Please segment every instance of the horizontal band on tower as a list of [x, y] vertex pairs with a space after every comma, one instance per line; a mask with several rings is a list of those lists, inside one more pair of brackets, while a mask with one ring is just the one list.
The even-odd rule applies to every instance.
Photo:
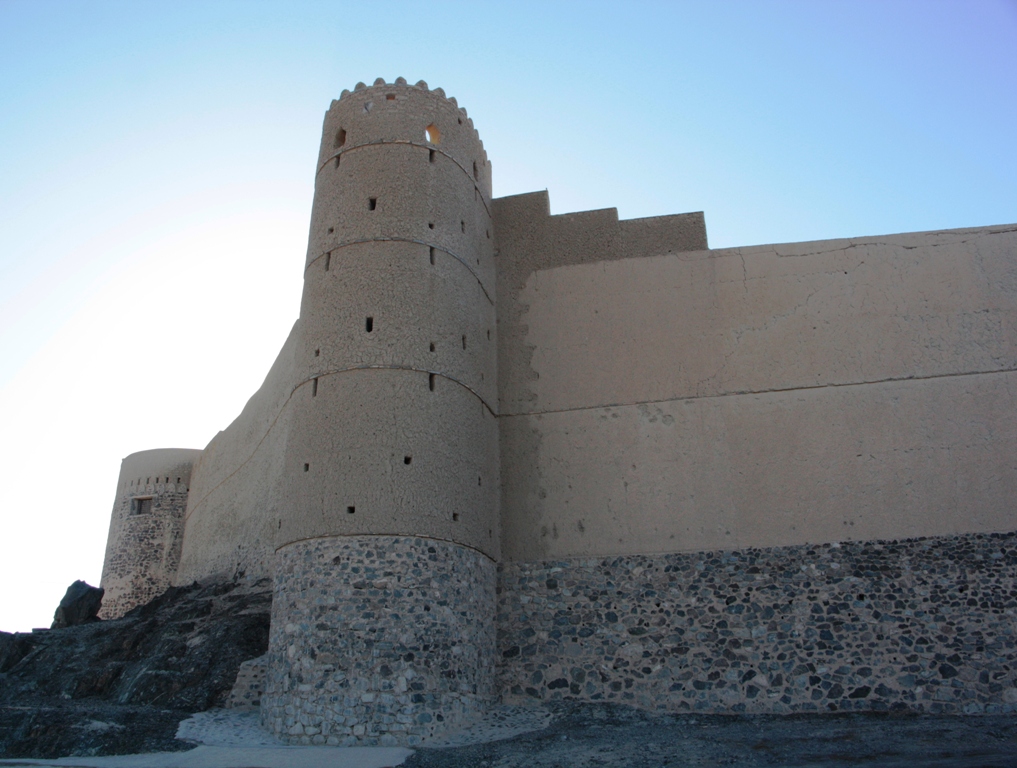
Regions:
[[312, 376], [298, 383], [291, 391], [291, 395], [301, 387], [319, 378], [336, 374], [368, 370], [392, 370], [424, 373], [441, 377], [458, 385], [465, 389], [475, 396], [484, 406], [493, 417], [497, 418], [498, 414], [481, 394], [472, 387], [460, 380], [439, 371], [408, 366], [390, 365], [362, 365], [344, 368], [323, 370], [316, 376]]
[[410, 238], [390, 237], [374, 237], [340, 242], [335, 246], [320, 254], [305, 266], [305, 272], [326, 254], [350, 246], [378, 242], [402, 242], [420, 245], [444, 252], [463, 264], [476, 279], [489, 303], [493, 306], [494, 302], [483, 282], [474, 268], [461, 256], [435, 244]]

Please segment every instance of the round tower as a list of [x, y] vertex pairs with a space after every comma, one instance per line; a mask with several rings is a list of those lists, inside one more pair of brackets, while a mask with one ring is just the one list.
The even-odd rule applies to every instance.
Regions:
[[203, 451], [187, 449], [156, 449], [131, 454], [122, 461], [100, 584], [105, 591], [99, 616], [104, 619], [119, 618], [134, 607], [144, 604], [161, 594], [171, 586], [180, 558], [184, 517], [188, 497], [191, 471]]
[[490, 164], [470, 118], [440, 90], [399, 79], [345, 91], [326, 114], [318, 164], [301, 310], [300, 384], [292, 395], [292, 425], [285, 452], [284, 506], [277, 522], [276, 580], [263, 722], [272, 730], [299, 743], [412, 743], [454, 725], [484, 706], [494, 691], [494, 564], [499, 555], [499, 500], [495, 296]]

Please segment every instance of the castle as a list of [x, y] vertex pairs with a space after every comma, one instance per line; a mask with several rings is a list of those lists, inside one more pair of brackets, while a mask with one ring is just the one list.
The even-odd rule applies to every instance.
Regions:
[[148, 450], [123, 459], [103, 570], [104, 616], [112, 619], [177, 583], [271, 577], [274, 585], [271, 634], [261, 706], [263, 725], [297, 744], [413, 744], [466, 721], [497, 698], [604, 700], [666, 710], [769, 712], [906, 709], [945, 712], [1013, 711], [1017, 698], [1017, 225], [710, 251], [702, 213], [620, 221], [614, 209], [551, 216], [546, 192], [492, 199], [492, 168], [471, 118], [444, 91], [399, 79], [345, 91], [326, 113], [318, 162], [300, 315], [266, 379], [236, 420], [201, 450]]

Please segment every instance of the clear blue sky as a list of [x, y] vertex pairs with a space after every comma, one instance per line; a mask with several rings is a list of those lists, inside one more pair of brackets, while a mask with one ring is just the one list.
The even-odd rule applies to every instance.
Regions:
[[360, 80], [423, 79], [455, 96], [473, 117], [492, 161], [496, 196], [548, 188], [554, 213], [615, 206], [623, 218], [705, 210], [711, 247], [723, 247], [1017, 222], [1017, 4], [1011, 0], [611, 2], [100, 2], [0, 0], [0, 429], [4, 479], [0, 491], [0, 630], [47, 625], [62, 591], [75, 577], [98, 581], [120, 458], [150, 447], [201, 447], [232, 420], [260, 383], [296, 315], [321, 119], [331, 99]]

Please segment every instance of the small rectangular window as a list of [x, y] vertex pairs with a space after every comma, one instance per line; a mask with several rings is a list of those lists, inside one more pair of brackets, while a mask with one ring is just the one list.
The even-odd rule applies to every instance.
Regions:
[[131, 513], [135, 515], [150, 514], [152, 510], [153, 497], [145, 497], [143, 498], [134, 498], [131, 502]]
[[373, 210], [372, 211], [376, 209], [377, 202], [377, 198], [373, 197], [369, 199], [369, 210]]
[[373, 317], [368, 316], [365, 321], [365, 328], [366, 332], [371, 333], [373, 330]]

